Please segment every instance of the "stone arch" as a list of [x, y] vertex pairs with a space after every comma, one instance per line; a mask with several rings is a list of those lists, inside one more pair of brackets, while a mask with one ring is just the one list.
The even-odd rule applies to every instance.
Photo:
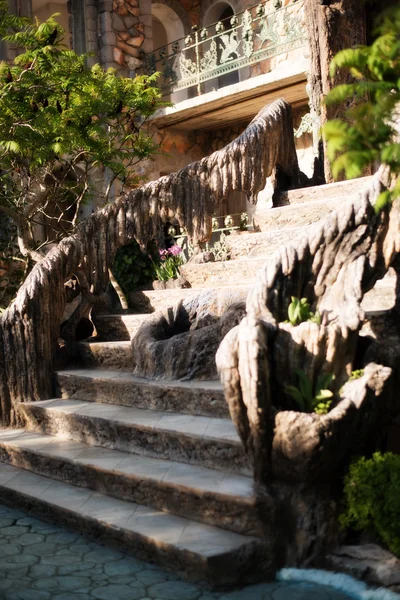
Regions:
[[[187, 14], [176, 0], [158, 0], [152, 4], [152, 10], [151, 8], [152, 17], [161, 23], [165, 30], [168, 44], [185, 36], [191, 30], [191, 24]], [[153, 42], [155, 48], [158, 44]]]
[[[204, 15], [204, 26], [209, 26], [219, 21], [223, 21], [226, 29], [230, 29], [230, 19], [235, 13], [235, 4], [239, 4], [234, 0], [219, 0], [212, 5]], [[218, 89], [226, 86], [235, 84], [239, 82], [239, 71], [233, 71], [230, 73], [218, 76], [216, 84]], [[219, 43], [217, 43], [218, 61], [220, 54]], [[208, 87], [214, 84], [214, 79], [212, 84], [208, 84]]]
[[212, 0], [207, 0], [203, 4], [202, 26], [207, 26], [212, 24], [218, 21], [221, 15], [226, 8], [230, 7], [235, 15], [244, 10], [241, 0], [220, 0], [216, 2]]

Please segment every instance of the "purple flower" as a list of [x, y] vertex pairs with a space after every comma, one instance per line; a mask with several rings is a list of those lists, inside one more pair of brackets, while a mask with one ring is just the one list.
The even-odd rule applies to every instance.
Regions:
[[177, 255], [181, 254], [182, 250], [178, 245], [174, 245], [168, 249], [170, 250], [168, 251], [171, 256], [179, 256]]

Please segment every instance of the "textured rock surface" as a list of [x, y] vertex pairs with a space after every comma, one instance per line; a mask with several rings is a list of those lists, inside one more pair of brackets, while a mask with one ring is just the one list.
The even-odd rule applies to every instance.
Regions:
[[131, 369], [133, 366], [133, 359], [130, 344], [129, 342], [121, 342], [106, 342], [98, 343], [94, 342], [90, 343], [81, 342], [77, 344], [77, 350], [75, 358], [71, 362], [81, 367], [100, 367], [112, 369]]
[[124, 315], [112, 314], [108, 314], [104, 315], [99, 315], [94, 319], [99, 341], [128, 341], [135, 335], [137, 331], [149, 315], [147, 314], [128, 314]]
[[348, 573], [371, 584], [386, 587], [400, 594], [400, 560], [386, 550], [375, 544], [362, 544], [358, 545], [339, 546], [328, 558], [328, 562], [332, 568]]
[[[134, 292], [129, 295], [129, 301], [132, 309], [139, 313], [152, 313], [156, 311], [163, 311], [174, 306], [181, 301], [185, 302], [196, 298], [199, 293], [199, 289], [190, 289], [155, 291], [142, 291]], [[249, 289], [249, 284], [239, 285], [235, 286], [234, 290], [229, 290], [225, 287], [219, 286], [210, 286], [220, 298], [220, 302], [225, 302], [224, 298], [226, 294], [232, 299], [234, 293], [235, 301], [244, 300], [247, 296]], [[208, 270], [210, 265], [206, 265]]]
[[274, 199], [274, 206], [280, 206], [292, 205], [294, 204], [315, 202], [342, 197], [343, 198], [356, 197], [364, 189], [370, 185], [373, 177], [369, 176], [353, 180], [333, 183], [325, 185], [321, 185], [293, 190], [287, 190], [277, 193]]
[[[217, 353], [217, 360], [232, 418], [253, 466], [255, 479], [280, 501], [287, 525], [282, 536], [286, 564], [306, 564], [337, 541], [335, 509], [335, 475], [354, 452], [360, 453], [371, 440], [377, 439], [377, 431], [385, 425], [387, 414], [399, 414], [400, 408], [394, 385], [399, 367], [399, 355], [384, 353], [378, 341], [372, 345], [363, 377], [344, 386], [328, 414], [301, 413], [286, 392], [286, 384], [297, 384], [295, 369], [300, 368], [314, 385], [318, 375], [328, 373], [336, 375], [332, 389], [337, 394], [351, 372], [356, 360], [363, 360], [369, 341], [358, 336], [365, 316], [361, 304], [364, 295], [392, 267], [396, 268], [400, 248], [399, 205], [377, 216], [372, 205], [381, 189], [380, 172], [357, 198], [350, 199], [323, 221], [311, 227], [305, 236], [281, 247], [268, 259], [247, 299], [246, 316], [224, 339]], [[297, 326], [284, 322], [292, 296], [308, 298], [312, 309], [320, 311], [322, 323], [305, 322]], [[399, 301], [397, 278], [392, 314], [396, 314]], [[400, 331], [394, 318], [395, 326], [391, 334], [399, 340]]]
[[242, 295], [230, 290], [223, 295], [212, 290], [199, 293], [195, 298], [181, 302], [172, 309], [154, 315], [153, 320], [142, 325], [132, 342], [132, 350], [137, 374], [147, 377], [173, 379], [217, 379], [215, 355], [222, 339], [231, 328], [236, 326], [244, 316], [245, 304], [236, 300]]
[[[335, 385], [336, 392], [350, 373], [356, 352], [358, 336], [364, 315], [360, 307], [363, 294], [372, 287], [377, 279], [383, 277], [399, 251], [399, 238], [398, 207], [394, 207], [389, 214], [376, 215], [372, 204], [380, 189], [380, 183], [373, 181], [370, 188], [357, 199], [344, 205], [340, 212], [334, 212], [321, 223], [314, 226], [305, 237], [279, 249], [267, 262], [247, 300], [247, 316], [224, 340], [218, 352], [217, 359], [232, 417], [247, 451], [253, 459], [257, 479], [263, 481], [272, 467], [275, 475], [281, 470], [296, 477], [312, 477], [313, 469], [311, 464], [304, 465], [296, 475], [296, 459], [301, 463], [313, 444], [302, 437], [301, 418], [323, 423], [324, 416], [293, 414], [292, 444], [295, 449], [291, 455], [292, 467], [277, 463], [271, 451], [280, 434], [279, 419], [287, 419], [287, 413], [274, 414], [275, 408], [290, 408], [284, 386], [289, 383], [296, 384], [295, 369], [300, 367], [313, 382], [319, 374], [328, 372], [336, 375]], [[282, 323], [286, 318], [291, 296], [307, 297], [314, 309], [322, 314], [322, 325], [306, 322], [296, 327]], [[334, 429], [333, 410], [327, 417], [328, 428]], [[381, 373], [383, 382], [387, 380], [388, 374], [384, 369]], [[342, 410], [345, 406], [344, 399], [335, 410]], [[282, 436], [288, 425], [286, 421], [282, 425]], [[330, 437], [328, 432], [323, 437], [326, 444]], [[345, 417], [345, 409], [339, 420]]]

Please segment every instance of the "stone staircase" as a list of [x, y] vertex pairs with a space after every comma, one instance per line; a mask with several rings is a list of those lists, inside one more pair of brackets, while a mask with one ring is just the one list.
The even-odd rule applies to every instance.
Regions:
[[[173, 306], [178, 300], [198, 294], [199, 289], [213, 291], [233, 289], [236, 297], [245, 298], [258, 270], [277, 246], [304, 234], [305, 229], [358, 190], [366, 182], [360, 181], [287, 192], [282, 199], [283, 206], [261, 214], [261, 233], [240, 233], [229, 238], [232, 260], [198, 265], [187, 264], [182, 270], [193, 288], [137, 292], [130, 297], [135, 314], [98, 316], [96, 324], [100, 341], [79, 343], [74, 368], [55, 373], [57, 398], [20, 405], [21, 414], [26, 420], [26, 429], [0, 429], [0, 490], [3, 500], [80, 530], [179, 573], [183, 576], [222, 585], [248, 581], [272, 575], [275, 566], [270, 541], [264, 538], [258, 515], [259, 508], [243, 449], [229, 416], [219, 381], [150, 381], [132, 374], [133, 367], [130, 340], [153, 311]], [[374, 312], [390, 308], [394, 300], [394, 278], [389, 275], [368, 294], [364, 301], [365, 309]]]

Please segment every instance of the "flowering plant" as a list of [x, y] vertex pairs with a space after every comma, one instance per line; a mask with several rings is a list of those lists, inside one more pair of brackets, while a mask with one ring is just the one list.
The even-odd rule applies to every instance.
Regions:
[[159, 281], [166, 281], [178, 278], [179, 274], [179, 268], [183, 263], [182, 250], [177, 244], [167, 249], [159, 249], [159, 262], [154, 262], [154, 268], [156, 276]]

